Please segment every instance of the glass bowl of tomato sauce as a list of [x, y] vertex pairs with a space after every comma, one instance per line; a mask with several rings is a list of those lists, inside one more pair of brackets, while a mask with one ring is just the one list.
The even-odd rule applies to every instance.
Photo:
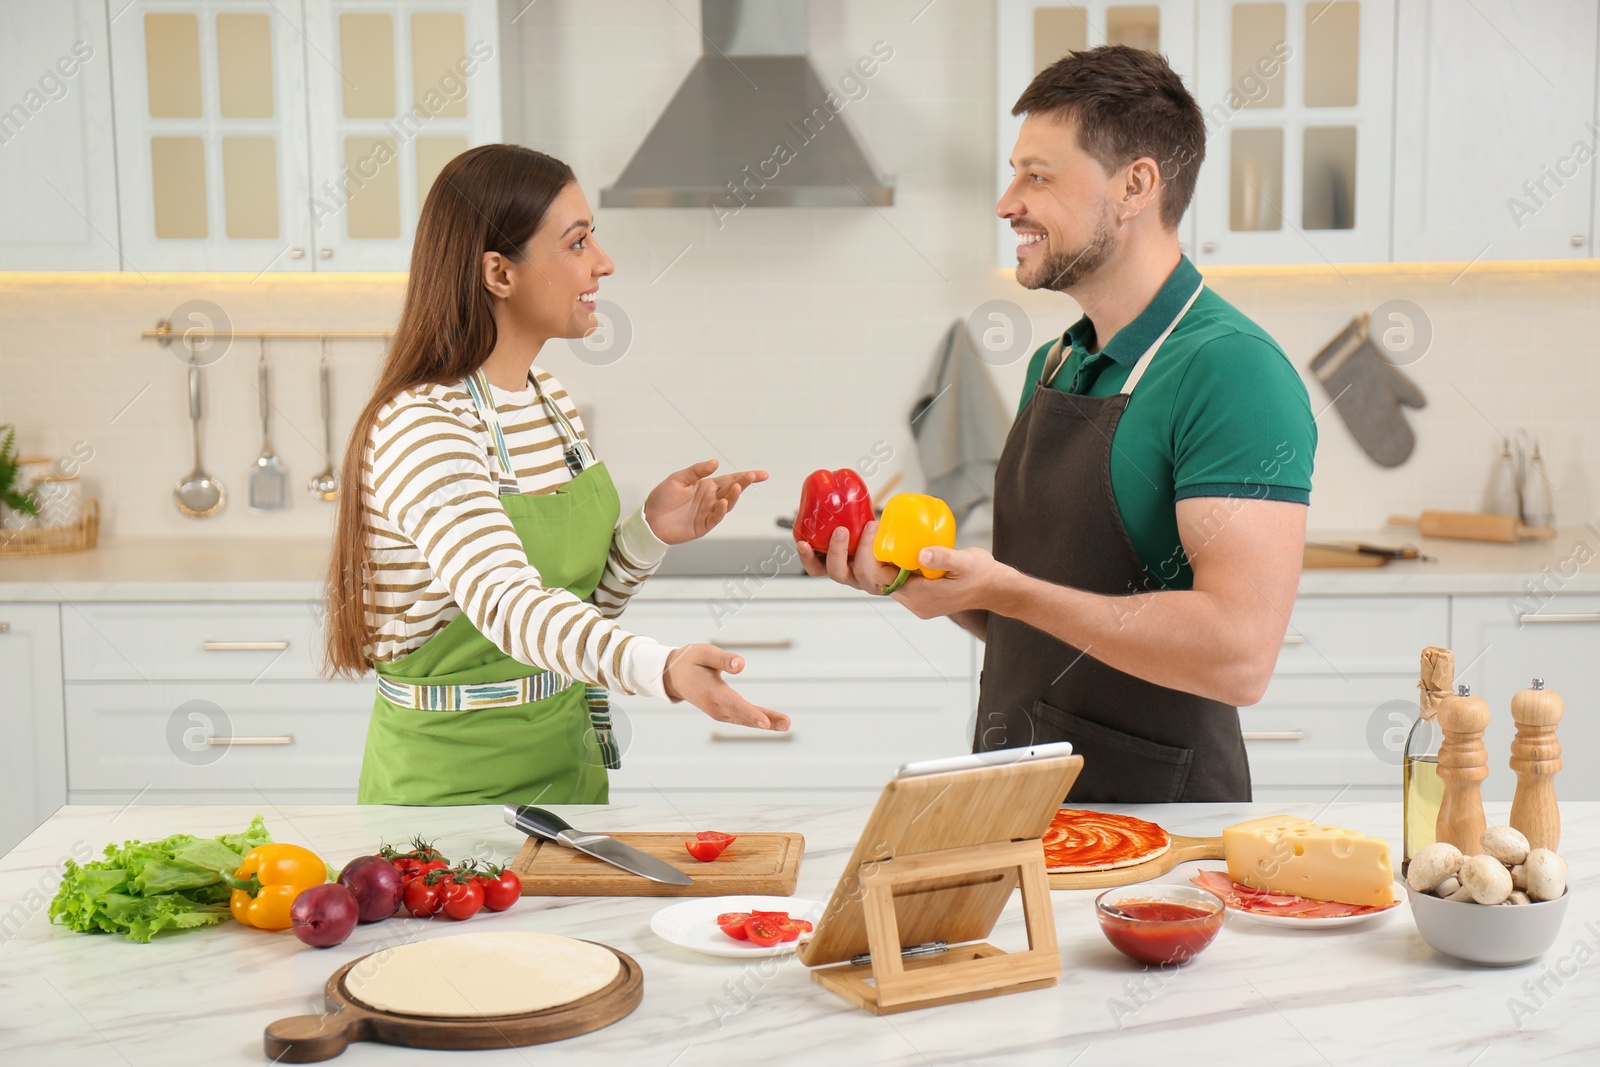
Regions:
[[1190, 884], [1136, 884], [1105, 891], [1096, 898], [1095, 910], [1102, 931], [1114, 947], [1131, 958], [1146, 964], [1183, 964], [1203, 950], [1216, 936], [1225, 921], [1224, 900], [1210, 892]]

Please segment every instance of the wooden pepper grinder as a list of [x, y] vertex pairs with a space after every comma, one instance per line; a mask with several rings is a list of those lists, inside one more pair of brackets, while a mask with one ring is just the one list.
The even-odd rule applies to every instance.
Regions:
[[1484, 700], [1470, 695], [1470, 687], [1464, 684], [1457, 687], [1457, 695], [1441, 700], [1436, 719], [1445, 737], [1440, 747], [1438, 775], [1444, 786], [1436, 829], [1436, 840], [1451, 842], [1467, 856], [1481, 852], [1480, 839], [1486, 825], [1481, 796], [1481, 783], [1489, 774], [1487, 753], [1482, 738], [1490, 717], [1490, 708]]
[[1560, 817], [1554, 786], [1554, 776], [1562, 767], [1560, 743], [1555, 733], [1564, 711], [1564, 702], [1557, 692], [1545, 689], [1543, 679], [1535, 678], [1530, 688], [1518, 692], [1511, 701], [1511, 713], [1516, 725], [1516, 735], [1511, 746], [1510, 768], [1517, 774], [1518, 780], [1509, 823], [1528, 838], [1531, 847], [1557, 850], [1560, 836]]

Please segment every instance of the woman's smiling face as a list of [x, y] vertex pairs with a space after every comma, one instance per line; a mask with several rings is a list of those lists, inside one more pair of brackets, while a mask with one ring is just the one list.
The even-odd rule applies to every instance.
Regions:
[[[595, 303], [599, 279], [613, 273], [614, 264], [594, 238], [592, 214], [579, 185], [569, 182], [553, 200], [537, 230], [524, 247], [521, 261], [508, 261], [494, 253], [486, 253], [485, 269], [494, 274], [497, 264], [509, 286], [504, 309], [527, 331], [549, 338], [582, 338], [598, 328]], [[491, 283], [491, 292], [501, 288]]]

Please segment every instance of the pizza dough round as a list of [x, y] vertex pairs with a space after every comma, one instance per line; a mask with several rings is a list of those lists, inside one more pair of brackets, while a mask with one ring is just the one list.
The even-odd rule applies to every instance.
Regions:
[[353, 999], [372, 1009], [406, 1015], [469, 1018], [530, 1013], [566, 1004], [601, 990], [614, 981], [622, 967], [619, 957], [607, 948], [586, 942], [535, 932], [506, 931], [474, 933], [434, 938], [382, 950], [358, 962], [344, 977], [344, 988]]
[[1170, 836], [1158, 824], [1126, 815], [1064, 808], [1058, 811], [1044, 837], [1047, 870], [1052, 873], [1073, 873], [1111, 870], [1140, 864], [1159, 857], [1170, 848]]

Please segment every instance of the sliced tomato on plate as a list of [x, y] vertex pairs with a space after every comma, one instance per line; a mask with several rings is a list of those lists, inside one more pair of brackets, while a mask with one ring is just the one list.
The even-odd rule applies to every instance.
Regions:
[[784, 929], [787, 919], [778, 919], [764, 915], [753, 914], [745, 925], [746, 938], [753, 944], [763, 947], [770, 947], [777, 944], [783, 939]]
[[747, 935], [745, 931], [745, 924], [751, 918], [751, 914], [747, 912], [731, 912], [718, 915], [716, 921], [723, 933], [736, 940], [747, 940]]

